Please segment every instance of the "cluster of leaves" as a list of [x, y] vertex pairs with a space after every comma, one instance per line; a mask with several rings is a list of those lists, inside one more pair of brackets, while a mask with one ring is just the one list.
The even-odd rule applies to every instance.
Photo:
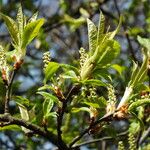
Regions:
[[[150, 119], [144, 117], [144, 111], [148, 108], [146, 108], [150, 103], [149, 96], [142, 98], [138, 95], [141, 91], [141, 89], [135, 93], [136, 86], [142, 84], [143, 81], [146, 81], [145, 78], [149, 69], [150, 51], [150, 43], [149, 39], [138, 37], [139, 42], [143, 48], [143, 62], [141, 66], [133, 62], [133, 69], [132, 74], [123, 96], [118, 106], [116, 108], [117, 99], [115, 96], [115, 91], [114, 86], [110, 85], [111, 79], [108, 71], [111, 65], [118, 71], [118, 68], [111, 64], [115, 58], [119, 55], [120, 49], [120, 43], [114, 39], [121, 25], [122, 17], [120, 19], [118, 27], [110, 33], [109, 28], [105, 32], [105, 18], [101, 12], [98, 28], [95, 25], [91, 20], [87, 19], [89, 43], [89, 49], [87, 53], [85, 49], [80, 58], [81, 65], [79, 63], [77, 67], [71, 65], [54, 62], [49, 59], [44, 61], [46, 64], [43, 70], [45, 75], [44, 82], [43, 80], [44, 86], [40, 87], [37, 93], [43, 96], [43, 99], [38, 101], [31, 101], [25, 98], [19, 96], [15, 96], [14, 99], [18, 104], [22, 120], [23, 119], [38, 125], [42, 128], [44, 126], [46, 130], [51, 131], [55, 134], [58, 132], [56, 126], [56, 119], [61, 113], [62, 117], [62, 134], [63, 140], [69, 144], [73, 137], [79, 133], [79, 123], [85, 127], [91, 125], [104, 116], [113, 114], [113, 119], [128, 119], [128, 116], [131, 115], [129, 132], [133, 132], [133, 128], [138, 127], [136, 132], [144, 131]], [[9, 58], [13, 58], [10, 64], [14, 63], [14, 66], [12, 70], [18, 69], [18, 63], [24, 59], [27, 45], [38, 35], [40, 29], [44, 22], [44, 19], [40, 19], [36, 20], [37, 16], [37, 13], [27, 22], [25, 17], [22, 12], [22, 8], [20, 6], [17, 16], [17, 21], [15, 21], [11, 18], [1, 13], [1, 15], [6, 24], [12, 39], [12, 43], [14, 50], [10, 52], [3, 52], [6, 56], [6, 63]], [[106, 122], [92, 128], [88, 133], [93, 134], [97, 132], [103, 132], [108, 129], [107, 120]], [[79, 90], [70, 96], [71, 90], [69, 92], [70, 87], [76, 87], [79, 86]], [[98, 91], [103, 88], [106, 92], [106, 87], [108, 90], [108, 95]], [[6, 67], [1, 69], [3, 79], [4, 81], [4, 68], [7, 73]], [[22, 128], [24, 132], [28, 133], [29, 130]], [[147, 91], [149, 90], [149, 86], [145, 86]], [[7, 78], [5, 79], [9, 81], [9, 72]], [[85, 119], [81, 118], [80, 115], [81, 113]], [[68, 23], [70, 18], [67, 15]], [[24, 106], [29, 105], [28, 109]], [[146, 122], [144, 126], [143, 120]], [[3, 63], [4, 67], [7, 64]], [[64, 113], [68, 113], [67, 115], [62, 114]], [[37, 96], [40, 100], [42, 98]]]

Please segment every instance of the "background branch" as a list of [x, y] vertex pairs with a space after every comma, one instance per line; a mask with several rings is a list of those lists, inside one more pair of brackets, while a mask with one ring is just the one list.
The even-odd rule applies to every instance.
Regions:
[[[47, 132], [43, 130], [42, 129], [42, 128], [38, 126], [24, 120], [16, 118], [6, 114], [2, 115], [0, 115], [0, 126], [2, 127], [6, 125], [6, 126], [9, 125], [14, 125], [12, 124], [22, 126], [32, 131], [33, 131], [33, 133], [41, 136], [48, 139], [49, 141], [58, 146], [58, 143], [57, 136], [51, 132], [47, 131]], [[9, 123], [10, 124], [5, 124], [5, 123]], [[65, 144], [64, 142], [63, 144]]]
[[108, 136], [97, 139], [87, 141], [80, 144], [76, 144], [75, 146], [72, 147], [75, 148], [80, 147], [86, 145], [99, 142], [102, 141], [109, 140], [113, 139], [119, 136], [123, 136], [129, 133], [127, 132], [129, 131], [125, 131], [125, 132], [120, 133], [116, 135], [116, 137], [112, 137]]

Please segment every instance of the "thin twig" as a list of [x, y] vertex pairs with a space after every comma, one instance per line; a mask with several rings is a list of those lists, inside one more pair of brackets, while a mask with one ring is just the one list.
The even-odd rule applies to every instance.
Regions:
[[127, 131], [117, 134], [117, 136], [115, 137], [112, 137], [108, 136], [97, 139], [87, 141], [80, 144], [75, 144], [77, 145], [73, 146], [73, 148], [82, 147], [80, 146], [88, 145], [94, 143], [96, 143], [100, 141], [110, 140], [116, 138], [116, 137], [126, 135], [128, 132], [129, 131]]
[[14, 70], [11, 75], [10, 80], [9, 80], [7, 85], [6, 86], [6, 91], [5, 102], [5, 106], [4, 111], [5, 113], [9, 113], [9, 103], [11, 96], [11, 89], [15, 75], [16, 75], [17, 70]]

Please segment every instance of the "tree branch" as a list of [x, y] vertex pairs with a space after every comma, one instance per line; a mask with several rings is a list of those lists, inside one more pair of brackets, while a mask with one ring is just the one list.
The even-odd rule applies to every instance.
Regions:
[[63, 120], [63, 117], [67, 107], [67, 104], [73, 94], [75, 90], [76, 88], [77, 90], [77, 86], [75, 84], [70, 90], [68, 93], [68, 94], [64, 100], [60, 100], [62, 101], [62, 107], [58, 109], [57, 123], [57, 127], [58, 141], [60, 150], [65, 150], [63, 149], [67, 150], [68, 149], [66, 145], [61, 145], [63, 144], [62, 135], [61, 137], [62, 133], [61, 128]]
[[[3, 114], [1, 115], [0, 116], [0, 127], [6, 126], [9, 125], [15, 125], [22, 126], [32, 131], [33, 131], [33, 133], [41, 136], [48, 139], [51, 142], [57, 146], [58, 146], [58, 143], [57, 136], [51, 132], [42, 130], [42, 128], [27, 121], [13, 117], [7, 114]], [[65, 144], [64, 141], [63, 144]]]
[[123, 136], [127, 134], [129, 132], [127, 131], [117, 134], [117, 136], [115, 137], [110, 137], [108, 136], [97, 139], [87, 141], [80, 144], [76, 144], [76, 145], [72, 147], [74, 148], [78, 148], [82, 146], [90, 144], [100, 142], [98, 141], [110, 140], [115, 138], [119, 136]]
[[90, 129], [94, 127], [96, 125], [104, 121], [112, 120], [113, 114], [115, 113], [110, 113], [112, 114], [107, 114], [105, 115], [101, 118], [95, 122], [93, 123], [86, 129], [82, 132], [81, 131], [80, 135], [73, 139], [73, 140], [69, 145], [70, 148], [78, 141], [86, 134], [88, 133]]

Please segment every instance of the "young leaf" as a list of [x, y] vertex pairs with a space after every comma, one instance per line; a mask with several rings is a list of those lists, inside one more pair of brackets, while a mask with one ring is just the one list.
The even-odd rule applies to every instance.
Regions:
[[99, 43], [100, 45], [101, 38], [102, 40], [102, 35], [104, 32], [105, 22], [105, 18], [102, 12], [100, 14], [99, 24], [98, 29], [97, 42], [97, 47]]
[[17, 131], [21, 131], [21, 128], [17, 125], [7, 125], [9, 126], [0, 127], [0, 131], [11, 130]]
[[120, 18], [119, 23], [117, 27], [113, 32], [109, 32], [108, 35], [109, 33], [109, 39], [112, 40], [119, 30], [123, 19], [123, 16], [120, 16]]
[[45, 99], [49, 99], [47, 100], [52, 101], [58, 103], [59, 101], [57, 97], [47, 92], [40, 91], [42, 92], [37, 92], [37, 94], [39, 94], [43, 96], [44, 98]]
[[91, 20], [87, 19], [88, 31], [89, 46], [89, 51], [91, 56], [94, 52], [95, 52], [96, 48], [97, 32], [97, 29], [93, 22]]
[[[21, 104], [19, 103], [17, 103], [20, 111], [21, 117], [23, 119], [27, 121], [29, 121], [29, 117], [27, 109]], [[24, 128], [26, 127], [21, 127], [24, 132], [27, 133], [31, 130]]]
[[131, 111], [135, 110], [136, 108], [142, 105], [149, 104], [150, 106], [150, 99], [140, 99], [142, 100], [138, 100], [134, 102], [129, 106], [128, 110]]
[[29, 117], [27, 109], [21, 104], [19, 103], [17, 103], [20, 111], [21, 117], [23, 119], [27, 121], [29, 120]]
[[82, 107], [78, 108], [72, 108], [72, 110], [70, 110], [74, 113], [77, 113], [81, 111], [85, 111], [90, 113], [91, 112], [89, 108], [85, 107]]
[[44, 19], [39, 19], [26, 25], [24, 29], [23, 35], [23, 39], [22, 48], [25, 48], [38, 34], [40, 29], [44, 23]]
[[55, 102], [50, 99], [45, 99], [44, 104], [43, 102], [43, 107], [44, 117], [45, 117], [49, 116], [49, 112], [50, 113], [52, 108], [53, 108], [54, 103]]
[[125, 67], [123, 66], [121, 66], [117, 64], [114, 64], [110, 66], [112, 67], [112, 68], [116, 70], [119, 74], [120, 75], [122, 75], [123, 70], [124, 72]]
[[138, 41], [141, 45], [149, 50], [150, 50], [150, 39], [140, 37], [139, 35], [137, 38]]
[[23, 105], [27, 105], [28, 107], [29, 103], [29, 100], [28, 99], [21, 96], [14, 96], [15, 101], [18, 103], [22, 104]]
[[85, 104], [89, 106], [92, 106], [94, 108], [99, 108], [99, 104], [91, 102], [82, 102]]
[[52, 77], [56, 72], [59, 68], [60, 66], [58, 63], [54, 62], [49, 62], [48, 66], [45, 68], [45, 82], [46, 82], [52, 78]]
[[97, 63], [102, 67], [106, 66], [110, 63], [117, 57], [120, 52], [120, 45], [117, 41], [113, 40], [109, 40], [105, 42], [105, 44], [99, 47], [99, 50], [101, 54], [98, 55], [100, 56]]
[[16, 43], [16, 46], [19, 42], [19, 35], [18, 37], [19, 33], [18, 28], [16, 23], [13, 19], [8, 16], [1, 13], [0, 15], [1, 15], [5, 22], [8, 30], [15, 45]]
[[101, 86], [105, 86], [103, 87], [107, 86], [107, 84], [99, 80], [93, 79], [89, 80], [86, 80], [82, 82], [83, 84], [88, 85]]
[[34, 15], [29, 19], [28, 23], [36, 21], [38, 14], [38, 12], [34, 13], [36, 14], [32, 14]]
[[60, 64], [60, 67], [65, 68], [63, 69], [71, 70], [75, 71], [75, 73], [79, 74], [78, 68], [75, 67], [71, 65], [65, 64]]
[[22, 38], [24, 25], [24, 18], [21, 5], [20, 5], [18, 10], [17, 17], [18, 27], [20, 38], [19, 37], [20, 41]]

